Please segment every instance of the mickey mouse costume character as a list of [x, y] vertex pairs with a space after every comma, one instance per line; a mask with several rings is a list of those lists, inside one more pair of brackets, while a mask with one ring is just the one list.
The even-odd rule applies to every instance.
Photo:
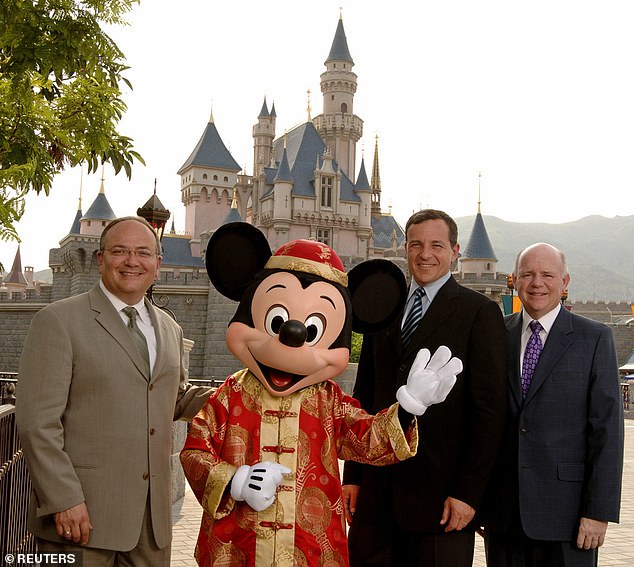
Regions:
[[413, 416], [422, 414], [430, 404], [443, 402], [462, 370], [462, 362], [441, 346], [430, 360], [430, 351], [421, 351], [405, 385], [397, 393], [398, 402], [374, 415], [368, 414], [332, 380], [344, 371], [348, 363], [352, 329], [359, 332], [373, 331], [389, 323], [401, 311], [406, 294], [405, 278], [399, 268], [387, 260], [367, 260], [346, 274], [341, 261], [332, 249], [318, 241], [292, 240], [272, 255], [263, 233], [248, 223], [230, 223], [219, 228], [210, 239], [205, 258], [210, 281], [223, 296], [241, 301], [226, 333], [229, 349], [246, 367], [225, 380], [194, 419], [180, 456], [186, 476], [204, 511], [196, 549], [199, 566], [349, 566], [338, 461], [345, 458], [372, 465], [388, 465], [415, 455], [418, 441], [417, 423]]

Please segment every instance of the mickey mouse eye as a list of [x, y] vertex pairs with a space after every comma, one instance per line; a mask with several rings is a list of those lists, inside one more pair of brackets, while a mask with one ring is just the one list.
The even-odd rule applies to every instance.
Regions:
[[289, 320], [289, 315], [286, 309], [278, 304], [270, 308], [265, 318], [264, 324], [266, 332], [272, 336], [278, 335], [281, 327], [283, 323]]
[[324, 333], [326, 325], [324, 318], [320, 315], [313, 314], [306, 319], [305, 324], [307, 331], [306, 345], [312, 346], [320, 340]]

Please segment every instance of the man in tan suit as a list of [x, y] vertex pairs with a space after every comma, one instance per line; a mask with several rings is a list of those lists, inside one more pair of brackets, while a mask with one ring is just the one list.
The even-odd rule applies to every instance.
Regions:
[[41, 310], [32, 321], [20, 362], [16, 412], [18, 429], [33, 484], [28, 527], [35, 534], [41, 553], [81, 553], [84, 566], [117, 565], [169, 566], [170, 557], [171, 523], [170, 458], [172, 419], [192, 418], [208, 397], [209, 389], [188, 386], [183, 365], [182, 329], [167, 315], [151, 306], [144, 294], [156, 278], [161, 262], [160, 244], [150, 225], [139, 217], [127, 217], [113, 221], [103, 232], [97, 259], [102, 280], [89, 292], [54, 303]]

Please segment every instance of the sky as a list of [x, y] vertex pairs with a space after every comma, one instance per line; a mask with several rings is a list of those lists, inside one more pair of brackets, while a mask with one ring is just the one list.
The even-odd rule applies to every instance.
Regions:
[[[634, 215], [634, 73], [634, 36], [631, 32], [634, 4], [629, 0], [417, 0], [269, 0], [234, 0], [226, 3], [207, 0], [143, 0], [129, 15], [129, 26], [109, 30], [131, 67], [125, 74], [135, 89], [123, 91], [128, 108], [118, 130], [131, 138], [147, 164], [134, 167], [131, 181], [106, 166], [104, 173], [106, 195], [117, 216], [132, 214], [152, 195], [155, 179], [159, 198], [172, 213], [176, 231], [184, 231], [185, 211], [180, 199], [180, 179], [176, 173], [195, 147], [213, 111], [215, 126], [237, 162], [251, 175], [253, 168], [252, 131], [264, 99], [276, 106], [278, 135], [307, 120], [308, 90], [312, 117], [323, 112], [320, 80], [341, 13], [358, 83], [353, 110], [364, 122], [364, 135], [357, 148], [357, 170], [363, 154], [370, 176], [375, 142], [378, 135], [383, 211], [390, 210], [402, 226], [413, 211], [426, 207], [441, 208], [456, 218], [477, 213], [479, 185], [482, 213], [513, 222], [565, 223], [593, 214], [609, 217]], [[19, 225], [22, 265], [42, 269], [48, 266], [48, 252], [68, 233], [77, 210], [80, 186], [84, 213], [98, 194], [102, 172], [89, 176], [78, 167], [57, 175], [50, 196], [29, 196], [25, 215]], [[18, 246], [15, 242], [0, 242], [0, 261], [9, 269]]]

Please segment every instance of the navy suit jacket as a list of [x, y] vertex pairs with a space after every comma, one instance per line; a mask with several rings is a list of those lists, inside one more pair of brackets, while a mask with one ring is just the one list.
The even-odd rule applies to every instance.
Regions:
[[623, 453], [623, 413], [616, 356], [612, 332], [607, 326], [574, 314], [562, 307], [549, 333], [526, 398], [522, 400], [520, 381], [520, 344], [522, 321], [521, 312], [505, 318], [508, 342], [509, 416], [501, 460], [495, 476], [490, 501], [490, 529], [504, 531], [520, 520], [525, 533], [532, 539], [563, 541], [576, 539], [580, 516], [603, 521], [619, 522], [619, 515]]
[[464, 370], [458, 377], [454, 387], [444, 402], [430, 407], [418, 420], [419, 442], [417, 455], [401, 463], [380, 468], [347, 461], [344, 470], [344, 483], [361, 485], [355, 518], [373, 521], [391, 510], [402, 527], [426, 533], [442, 533], [445, 527], [440, 524], [445, 498], [451, 496], [467, 503], [479, 511], [488, 480], [496, 460], [503, 433], [506, 410], [505, 348], [503, 317], [498, 305], [484, 295], [459, 285], [452, 277], [441, 287], [405, 349], [401, 345], [400, 318], [386, 330], [364, 336], [361, 356], [353, 395], [359, 400], [363, 408], [373, 413], [393, 404], [398, 387], [406, 383], [410, 368], [419, 350], [426, 347], [433, 353], [440, 345], [445, 345], [463, 362]]

